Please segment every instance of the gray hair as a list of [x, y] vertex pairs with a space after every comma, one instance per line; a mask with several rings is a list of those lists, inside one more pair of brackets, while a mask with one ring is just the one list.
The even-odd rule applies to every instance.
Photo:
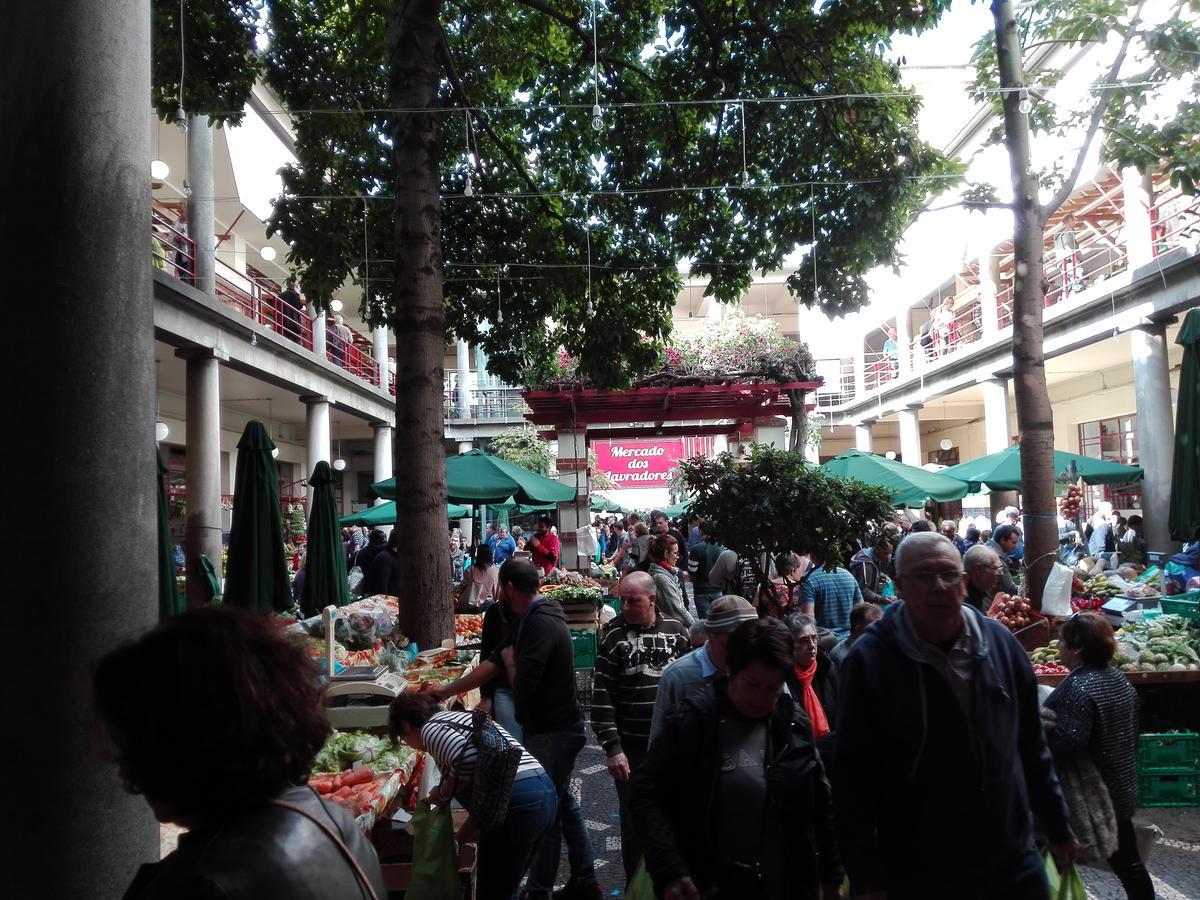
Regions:
[[983, 544], [976, 544], [969, 547], [964, 557], [964, 564], [968, 569], [974, 566], [981, 565], [993, 565], [993, 559], [999, 563], [999, 555], [991, 548]]
[[623, 585], [627, 584], [632, 588], [646, 591], [650, 597], [656, 597], [656, 589], [653, 577], [647, 572], [635, 570], [627, 573], [620, 581], [618, 585]]
[[957, 548], [948, 538], [938, 532], [928, 531], [911, 533], [901, 541], [897, 550], [894, 563], [897, 577], [905, 577], [907, 570], [904, 562], [910, 558], [919, 559], [931, 555], [935, 548], [944, 548], [953, 552], [956, 559], [959, 555]]
[[819, 627], [814, 617], [803, 613], [795, 613], [788, 616], [785, 621], [793, 638], [797, 637], [807, 628], [811, 627], [814, 631], [819, 632]]

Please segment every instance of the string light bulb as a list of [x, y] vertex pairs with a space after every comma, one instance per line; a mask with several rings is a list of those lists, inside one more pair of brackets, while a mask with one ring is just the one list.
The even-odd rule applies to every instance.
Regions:
[[464, 196], [468, 197], [472, 197], [474, 193], [473, 185], [471, 180], [469, 174], [468, 174], [466, 182], [464, 189]]
[[179, 106], [175, 113], [175, 125], [178, 131], [182, 134], [186, 134], [188, 127], [186, 114], [182, 106]]
[[592, 116], [593, 116], [591, 124], [593, 129], [598, 132], [603, 130], [604, 126], [604, 123], [602, 115], [602, 109], [598, 103], [592, 107]]
[[182, 186], [182, 191], [185, 197], [191, 197], [192, 193], [192, 188], [188, 179], [184, 178]]
[[1028, 89], [1023, 87], [1018, 91], [1018, 109], [1021, 114], [1027, 115], [1031, 112], [1032, 106], [1029, 94]]

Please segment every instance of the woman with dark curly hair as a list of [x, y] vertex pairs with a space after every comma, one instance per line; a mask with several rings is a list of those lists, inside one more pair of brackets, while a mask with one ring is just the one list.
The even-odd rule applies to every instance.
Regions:
[[301, 648], [282, 634], [274, 619], [223, 606], [195, 610], [173, 619], [100, 659], [94, 678], [96, 704], [127, 790], [142, 794], [158, 820], [186, 827], [177, 850], [160, 862], [143, 866], [126, 894], [126, 900], [158, 900], [162, 898], [381, 898], [387, 895], [376, 853], [348, 814], [336, 805], [322, 800], [306, 784], [312, 762], [331, 730], [313, 665]]

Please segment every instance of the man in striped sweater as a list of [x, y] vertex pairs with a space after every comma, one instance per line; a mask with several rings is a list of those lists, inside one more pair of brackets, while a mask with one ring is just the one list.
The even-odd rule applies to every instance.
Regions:
[[656, 613], [654, 580], [647, 572], [633, 571], [620, 581], [621, 614], [609, 623], [602, 635], [597, 654], [591, 716], [592, 726], [608, 757], [608, 768], [614, 780], [619, 802], [623, 861], [627, 883], [632, 876], [641, 856], [640, 844], [633, 832], [633, 822], [629, 809], [631, 790], [630, 773], [641, 764], [646, 752], [659, 680], [666, 665], [690, 650], [689, 631], [679, 622]]

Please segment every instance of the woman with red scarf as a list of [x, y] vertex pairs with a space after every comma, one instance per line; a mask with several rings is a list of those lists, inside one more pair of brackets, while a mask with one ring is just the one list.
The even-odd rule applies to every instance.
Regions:
[[794, 640], [794, 667], [787, 680], [787, 686], [793, 697], [805, 711], [811, 724], [817, 747], [827, 768], [832, 760], [838, 687], [836, 665], [826, 653], [818, 648], [818, 627], [812, 616], [796, 613], [785, 619]]

